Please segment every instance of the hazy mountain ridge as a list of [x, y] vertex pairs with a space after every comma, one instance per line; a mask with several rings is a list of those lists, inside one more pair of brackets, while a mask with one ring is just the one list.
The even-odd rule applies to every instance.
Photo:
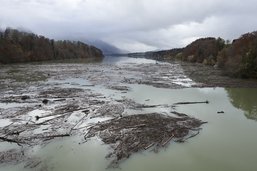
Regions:
[[122, 54], [127, 53], [129, 52], [122, 49], [120, 49], [115, 46], [103, 41], [99, 40], [87, 40], [85, 41], [81, 41], [87, 43], [96, 47], [99, 49], [101, 49], [104, 55]]

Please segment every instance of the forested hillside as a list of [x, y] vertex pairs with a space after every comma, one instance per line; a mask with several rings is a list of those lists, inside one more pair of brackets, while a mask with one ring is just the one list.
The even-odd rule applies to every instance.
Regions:
[[233, 76], [245, 78], [253, 78], [257, 79], [257, 32], [251, 32], [253, 33], [248, 33], [243, 35], [239, 38], [234, 40], [233, 42], [221, 51], [220, 51], [217, 59], [217, 63], [220, 68], [223, 68], [226, 73]]
[[195, 41], [190, 44], [184, 48], [167, 50], [162, 51], [152, 52], [138, 53], [130, 54], [130, 56], [142, 56], [158, 60], [169, 60], [178, 59], [184, 61], [191, 62], [204, 63], [202, 64], [218, 67], [222, 69], [226, 75], [241, 78], [252, 78], [257, 79], [257, 32], [253, 32], [242, 35], [240, 38], [234, 40], [230, 43], [221, 38], [202, 38]]
[[56, 41], [31, 33], [24, 32], [13, 29], [8, 28], [5, 30], [0, 32], [0, 63], [11, 63], [26, 62], [37, 61], [56, 60], [65, 59], [88, 58], [102, 58], [103, 56], [102, 51], [94, 47], [81, 42], [63, 41]]

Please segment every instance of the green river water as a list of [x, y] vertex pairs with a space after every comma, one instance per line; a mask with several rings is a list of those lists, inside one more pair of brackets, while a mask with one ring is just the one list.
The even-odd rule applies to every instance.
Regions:
[[[244, 171], [257, 171], [257, 89], [243, 88], [195, 88], [173, 89], [156, 88], [151, 86], [132, 84], [128, 86], [132, 89], [127, 93], [122, 95], [139, 103], [156, 104], [172, 104], [178, 102], [189, 101], [203, 101], [208, 100], [210, 104], [205, 104], [183, 105], [176, 107], [176, 111], [181, 112], [202, 120], [208, 122], [202, 126], [202, 130], [199, 135], [186, 141], [185, 143], [179, 143], [171, 142], [168, 148], [163, 149], [157, 154], [151, 151], [144, 151], [133, 155], [127, 160], [122, 162], [119, 169], [109, 169], [107, 170], [138, 171], [172, 171]], [[30, 153], [45, 159], [44, 163], [55, 171], [105, 171], [109, 162], [105, 157], [111, 149], [108, 146], [103, 144], [100, 140], [96, 139], [91, 140], [83, 144], [77, 144], [82, 137], [78, 136], [73, 138], [65, 138], [51, 143], [43, 147], [33, 148]], [[0, 167], [0, 171], [24, 171], [23, 164], [15, 166], [4, 166]], [[111, 95], [115, 98], [119, 98], [120, 94], [114, 91], [96, 88], [92, 88], [93, 91], [101, 92], [106, 95]], [[149, 112], [170, 113], [171, 109], [159, 107], [160, 108], [148, 109], [139, 112], [145, 113]], [[12, 145], [0, 144], [0, 148], [11, 148]], [[223, 111], [222, 115], [217, 113]]]

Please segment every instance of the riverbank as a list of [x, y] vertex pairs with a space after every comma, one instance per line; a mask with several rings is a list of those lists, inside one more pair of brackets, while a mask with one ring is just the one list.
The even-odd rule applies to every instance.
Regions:
[[257, 79], [257, 41], [257, 32], [242, 34], [239, 38], [235, 39], [230, 43], [219, 37], [219, 38], [210, 37], [197, 39], [183, 48], [177, 48], [168, 50], [156, 51], [137, 53], [133, 53], [127, 54], [131, 57], [147, 58], [157, 60], [167, 61], [172, 60], [178, 60], [193, 63], [197, 65], [202, 64], [219, 68], [222, 72], [222, 74], [228, 76], [232, 78]]
[[202, 86], [205, 87], [216, 87], [235, 88], [257, 88], [257, 80], [255, 79], [243, 79], [230, 77], [224, 74], [224, 73], [221, 69], [206, 65], [198, 63], [194, 63], [182, 62], [181, 61], [177, 63], [179, 63], [183, 69], [184, 73], [190, 78], [196, 82], [199, 82], [203, 84]]

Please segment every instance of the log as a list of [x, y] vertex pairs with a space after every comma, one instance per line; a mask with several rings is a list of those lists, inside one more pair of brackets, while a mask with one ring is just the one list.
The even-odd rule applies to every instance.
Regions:
[[194, 104], [209, 104], [209, 103], [208, 99], [207, 101], [199, 102], [180, 102], [173, 104], [176, 105], [181, 105]]
[[153, 108], [161, 106], [162, 105], [139, 105], [138, 108]]
[[68, 137], [71, 135], [69, 134], [57, 134], [59, 135], [55, 135], [43, 136], [42, 138], [46, 139], [51, 138], [49, 139], [55, 138], [64, 137]]
[[15, 143], [20, 146], [23, 146], [20, 144], [26, 144], [24, 142], [20, 142], [16, 140], [12, 139], [9, 139], [4, 137], [0, 137], [0, 140], [11, 143]]
[[185, 141], [198, 135], [200, 132], [198, 131], [197, 133], [192, 135], [182, 141]]
[[166, 146], [166, 144], [170, 142], [173, 137], [174, 139], [174, 135], [172, 134], [173, 135], [169, 138], [163, 143], [162, 142], [162, 147]]
[[52, 101], [56, 102], [59, 102], [66, 101], [66, 99], [59, 99], [55, 100]]
[[124, 128], [132, 128], [145, 127], [147, 125], [145, 124], [140, 124], [138, 125], [127, 126]]
[[180, 117], [187, 117], [189, 116], [183, 113], [181, 113], [174, 111], [171, 112], [171, 113], [176, 115]]
[[147, 150], [156, 144], [154, 143], [152, 143], [147, 146], [143, 148], [146, 150]]
[[[66, 113], [64, 114], [61, 115], [61, 114], [56, 114], [56, 115], [57, 116], [58, 117], [56, 117], [42, 122], [34, 124], [37, 125], [45, 125], [46, 123], [59, 118], [66, 117], [64, 116], [72, 114], [70, 113]], [[44, 118], [46, 117], [42, 117], [40, 118]], [[54, 115], [52, 115], [51, 116], [56, 116]], [[47, 117], [51, 117], [49, 116], [47, 116]], [[61, 116], [58, 116], [57, 115], [59, 115]]]
[[78, 124], [79, 126], [79, 123], [85, 119], [88, 115], [89, 114], [85, 114], [85, 116], [84, 116], [71, 128], [69, 134], [70, 132], [70, 135], [73, 130], [77, 130], [75, 128]]

